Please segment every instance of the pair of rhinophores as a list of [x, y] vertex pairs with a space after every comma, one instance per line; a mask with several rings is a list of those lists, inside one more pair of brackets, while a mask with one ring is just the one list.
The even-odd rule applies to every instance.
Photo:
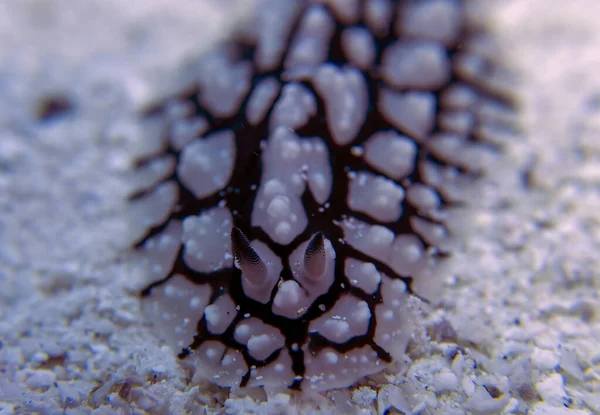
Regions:
[[165, 340], [180, 350], [179, 357], [196, 367], [195, 380], [205, 378], [221, 386], [309, 389], [319, 391], [348, 386], [369, 375], [380, 372], [404, 355], [414, 327], [412, 294], [427, 297], [431, 287], [441, 283], [435, 265], [446, 252], [450, 238], [444, 218], [444, 207], [464, 201], [477, 172], [499, 154], [498, 145], [512, 130], [513, 105], [487, 39], [470, 15], [467, 2], [460, 0], [341, 0], [268, 2], [257, 13], [256, 19], [239, 39], [220, 46], [197, 63], [195, 87], [188, 93], [168, 100], [153, 112], [168, 128], [168, 149], [140, 163], [139, 169], [155, 172], [161, 179], [132, 198], [149, 230], [138, 243], [151, 267], [152, 283], [142, 292], [144, 305]]

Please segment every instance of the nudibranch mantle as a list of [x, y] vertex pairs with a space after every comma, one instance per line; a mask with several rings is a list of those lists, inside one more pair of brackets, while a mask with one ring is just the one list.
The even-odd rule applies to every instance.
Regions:
[[449, 205], [465, 201], [477, 169], [498, 156], [498, 145], [509, 129], [512, 105], [492, 56], [488, 54], [462, 0], [325, 0], [268, 2], [240, 39], [224, 44], [202, 58], [196, 69], [196, 85], [188, 93], [172, 98], [151, 113], [163, 119], [168, 129], [168, 150], [140, 163], [139, 169], [163, 169], [161, 180], [133, 197], [150, 229], [139, 244], [150, 267], [152, 282], [143, 292], [144, 308], [168, 343], [180, 350], [179, 357], [195, 365], [195, 379], [205, 378], [223, 387], [293, 388], [320, 391], [349, 386], [366, 376], [377, 373], [403, 357], [414, 329], [413, 294], [428, 298], [428, 287], [440, 284], [435, 266], [451, 241], [443, 210]]

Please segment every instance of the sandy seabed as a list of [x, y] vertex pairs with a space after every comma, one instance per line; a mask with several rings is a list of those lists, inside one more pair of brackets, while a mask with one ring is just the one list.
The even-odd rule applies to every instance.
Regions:
[[305, 414], [314, 413], [371, 414], [387, 412], [445, 414], [483, 413], [600, 414], [600, 263], [600, 71], [600, 28], [596, 21], [600, 6], [595, 0], [573, 0], [568, 4], [538, 0], [514, 0], [491, 5], [490, 22], [508, 65], [518, 73], [524, 135], [507, 147], [506, 170], [500, 171], [489, 200], [503, 201], [471, 208], [462, 243], [451, 260], [452, 276], [445, 281], [441, 305], [424, 323], [424, 331], [448, 320], [456, 331], [459, 344], [431, 342], [427, 350], [414, 351], [398, 376], [377, 376], [348, 391], [331, 392], [327, 397], [218, 390], [209, 385], [187, 386], [189, 374], [182, 371], [171, 349], [158, 343], [141, 314], [137, 291], [148, 281], [141, 260], [125, 249], [140, 230], [132, 228], [125, 197], [150, 178], [132, 172], [133, 157], [151, 153], [158, 137], [149, 137], [140, 110], [185, 85], [188, 65], [215, 42], [229, 34], [253, 9], [252, 2], [237, 0], [169, 3], [157, 0], [140, 2], [23, 0], [0, 3], [0, 414], [228, 413]]

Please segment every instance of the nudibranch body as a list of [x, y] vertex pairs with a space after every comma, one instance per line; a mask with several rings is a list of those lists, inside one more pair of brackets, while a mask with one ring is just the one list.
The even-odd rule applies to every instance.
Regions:
[[166, 172], [159, 184], [139, 192], [134, 201], [145, 208], [143, 218], [151, 229], [139, 243], [152, 265], [153, 282], [143, 291], [144, 305], [165, 339], [180, 351], [179, 357], [195, 363], [197, 376], [225, 387], [245, 386], [286, 387], [319, 391], [348, 386], [369, 375], [380, 372], [404, 355], [413, 330], [412, 293], [427, 297], [428, 285], [440, 284], [435, 275], [436, 258], [445, 252], [450, 235], [443, 219], [444, 206], [463, 200], [476, 171], [497, 155], [496, 147], [507, 127], [512, 107], [494, 64], [460, 0], [269, 1], [240, 40], [228, 42], [202, 58], [196, 70], [196, 85], [190, 93], [170, 99], [153, 113], [165, 119], [168, 127], [168, 151], [139, 166]]

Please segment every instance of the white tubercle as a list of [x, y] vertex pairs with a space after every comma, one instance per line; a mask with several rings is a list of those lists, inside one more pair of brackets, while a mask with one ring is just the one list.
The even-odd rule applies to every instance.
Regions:
[[195, 108], [192, 102], [181, 98], [169, 98], [165, 104], [164, 110], [168, 121], [172, 122], [178, 120], [185, 119], [193, 116], [195, 112]]
[[337, 19], [337, 20], [346, 25], [353, 24], [357, 22], [360, 16], [361, 10], [361, 1], [357, 0], [321, 0], [331, 8]]
[[443, 186], [443, 178], [442, 169], [436, 164], [428, 160], [424, 160], [424, 161], [420, 163], [419, 168], [420, 174], [424, 183], [434, 188], [439, 189]]
[[328, 126], [336, 143], [340, 145], [347, 145], [353, 141], [366, 120], [368, 103], [368, 95], [366, 82], [362, 74], [356, 69], [348, 67], [344, 68], [339, 68], [332, 64], [321, 65], [313, 78], [313, 82], [315, 89], [325, 102], [325, 108]]
[[391, 130], [374, 133], [369, 139], [365, 145], [365, 158], [371, 166], [392, 178], [396, 180], [400, 180], [410, 174], [414, 169], [416, 161], [417, 147], [414, 141]]
[[205, 379], [222, 387], [234, 387], [239, 385], [243, 377], [247, 372], [248, 368], [241, 353], [235, 350], [225, 347], [221, 342], [211, 340], [205, 342], [187, 359], [190, 364], [194, 366], [195, 370], [192, 383], [197, 384], [200, 380]]
[[143, 260], [144, 264], [148, 268], [153, 280], [159, 280], [167, 276], [172, 268], [174, 262], [177, 256], [181, 243], [182, 227], [180, 221], [171, 221], [163, 232], [147, 240], [144, 244], [143, 248], [146, 254]]
[[419, 168], [422, 179], [424, 183], [436, 189], [446, 200], [453, 201], [465, 201], [473, 195], [468, 188], [474, 185], [473, 179], [460, 174], [455, 166], [443, 166], [427, 160], [420, 162]]
[[180, 154], [180, 162], [177, 168], [177, 173], [182, 183], [200, 199], [208, 196], [223, 188], [229, 181], [233, 172], [236, 153], [235, 134], [230, 130], [223, 130], [193, 141], [184, 148]]
[[251, 125], [257, 125], [264, 120], [267, 113], [271, 107], [280, 90], [281, 86], [278, 80], [274, 77], [267, 77], [259, 82], [251, 93], [246, 109], [246, 117]]
[[229, 326], [235, 317], [236, 315], [236, 306], [230, 296], [226, 294], [221, 296], [213, 303], [205, 308], [204, 313], [205, 321], [206, 319], [207, 329], [213, 334], [222, 334]]
[[373, 0], [365, 2], [364, 9], [364, 18], [367, 26], [370, 30], [373, 33], [377, 36], [386, 36], [389, 32], [394, 8], [392, 0]]
[[[405, 276], [421, 272], [427, 263], [429, 257], [426, 253], [423, 244], [415, 234], [402, 234], [396, 235], [391, 231], [383, 226], [366, 224], [355, 219], [350, 218], [342, 222], [342, 228], [344, 232], [344, 238], [349, 245], [379, 261], [393, 269], [397, 274]], [[447, 241], [445, 228], [440, 225], [432, 224], [422, 219], [413, 217], [410, 225], [429, 243], [429, 238], [439, 238], [438, 244]], [[413, 219], [417, 220], [416, 227]]]
[[273, 349], [279, 349], [284, 343], [284, 339], [281, 337], [274, 338], [268, 334], [265, 333], [261, 334], [257, 334], [253, 336], [249, 339], [247, 343], [249, 354], [254, 358], [258, 360], [264, 360], [268, 358], [271, 354]]
[[466, 139], [464, 135], [460, 135], [455, 133], [446, 132], [444, 133], [437, 133], [428, 140], [427, 147], [436, 156], [454, 165], [464, 167], [467, 169], [486, 169], [493, 165], [496, 153], [489, 149], [491, 148], [484, 143], [474, 143]]
[[378, 176], [367, 172], [359, 172], [354, 178], [350, 180], [348, 200], [348, 207], [354, 211], [365, 213], [380, 222], [392, 222], [396, 221], [400, 218], [402, 211], [402, 203], [405, 194], [404, 189], [393, 181], [382, 176]]
[[198, 81], [200, 85], [200, 90], [199, 99], [201, 104], [210, 111], [213, 116], [220, 117], [226, 117], [234, 115], [240, 107], [251, 86], [252, 67], [250, 62], [244, 61], [235, 63], [227, 56], [226, 52], [220, 52], [218, 51], [205, 55], [202, 59], [199, 66]]
[[143, 165], [138, 167], [135, 176], [135, 182], [133, 184], [139, 189], [151, 189], [156, 184], [168, 178], [172, 173], [176, 166], [177, 162], [176, 157], [172, 155], [164, 155], [147, 161]]
[[291, 82], [284, 85], [279, 98], [275, 103], [272, 113], [269, 120], [269, 129], [272, 133], [278, 127], [288, 127], [292, 129], [297, 129], [305, 125], [311, 117], [315, 115], [317, 110], [317, 104], [314, 94], [306, 87], [298, 83]]
[[264, 386], [265, 390], [271, 392], [286, 391], [288, 386], [290, 386], [293, 382], [295, 375], [292, 369], [293, 363], [289, 353], [286, 349], [279, 350], [279, 356], [272, 362], [268, 365], [261, 367], [252, 368], [250, 378], [248, 382], [248, 387]]
[[437, 133], [430, 138], [427, 142], [427, 148], [436, 156], [453, 164], [461, 164], [461, 156], [467, 146], [465, 138], [455, 134], [445, 132], [443, 133]]
[[466, 51], [455, 55], [453, 60], [455, 73], [459, 77], [469, 83], [481, 86], [493, 93], [505, 96], [512, 93], [514, 85], [514, 80], [509, 75], [505, 73], [497, 66], [489, 65], [489, 62], [478, 53]]
[[400, 88], [435, 89], [440, 87], [448, 81], [451, 73], [450, 62], [447, 56], [445, 47], [441, 43], [432, 41], [418, 41], [398, 41], [387, 47], [383, 53], [381, 69], [383, 80], [393, 87]]
[[476, 106], [479, 99], [478, 94], [472, 87], [465, 84], [457, 83], [459, 84], [454, 84], [445, 89], [440, 96], [440, 105], [445, 108], [459, 110], [468, 110], [473, 108]]
[[306, 372], [303, 388], [316, 392], [339, 388], [349, 387], [361, 379], [372, 374], [380, 372], [384, 369], [386, 363], [379, 360], [376, 353], [370, 346], [365, 346], [361, 348], [354, 349], [342, 354], [330, 348], [326, 348], [314, 354], [306, 347], [304, 349]]
[[333, 308], [318, 318], [312, 321], [309, 327], [309, 333], [318, 333], [330, 341], [339, 344], [344, 343], [354, 337], [364, 335], [367, 333], [371, 317], [371, 313], [368, 304], [349, 294], [345, 294], [338, 299]]
[[390, 267], [399, 275], [408, 276], [406, 275], [416, 276], [427, 264], [428, 257], [426, 254], [423, 244], [415, 234], [401, 234], [396, 236], [391, 248], [389, 263]]
[[296, 280], [288, 280], [280, 284], [274, 299], [272, 308], [274, 314], [281, 315], [293, 319], [301, 317], [306, 312], [306, 308], [307, 303], [304, 292]]
[[378, 104], [378, 108], [386, 119], [402, 132], [420, 141], [426, 139], [432, 130], [434, 125], [435, 117], [435, 96], [429, 92], [420, 91], [398, 92], [383, 87], [380, 93]]
[[453, 45], [457, 40], [462, 23], [463, 17], [460, 2], [456, 0], [424, 0], [419, 2], [407, 3], [398, 3], [401, 8], [400, 18], [396, 21], [395, 30], [399, 36], [405, 35], [439, 41], [447, 45]]
[[473, 112], [466, 110], [444, 110], [438, 114], [438, 121], [440, 129], [450, 132], [465, 136], [469, 134], [475, 126], [476, 120], [475, 114]]
[[343, 30], [341, 37], [341, 40], [344, 53], [353, 64], [358, 68], [362, 70], [368, 70], [373, 64], [376, 54], [376, 49], [375, 42], [371, 33], [368, 29], [360, 27], [351, 27]]
[[344, 239], [349, 245], [375, 259], [385, 262], [388, 260], [392, 244], [395, 236], [392, 231], [383, 226], [377, 225], [370, 225], [352, 218], [347, 218], [342, 223], [342, 228], [344, 232]]
[[190, 118], [179, 118], [174, 120], [171, 126], [169, 137], [171, 144], [175, 150], [179, 151], [193, 139], [201, 136], [209, 130], [209, 122], [203, 117], [199, 116], [195, 116]]
[[407, 192], [407, 201], [419, 210], [424, 211], [429, 211], [437, 209], [440, 205], [441, 201], [437, 192], [432, 187], [419, 183], [413, 184], [415, 185], [410, 186]]
[[234, 330], [234, 337], [236, 341], [247, 346], [250, 355], [255, 359], [261, 361], [266, 359], [276, 351], [284, 347], [285, 339], [280, 330], [275, 327], [269, 325], [256, 318], [251, 317], [240, 322]]
[[196, 326], [199, 318], [208, 304], [212, 290], [209, 285], [195, 285], [181, 275], [175, 275], [169, 280], [169, 284], [154, 288], [151, 295], [143, 299], [142, 304], [144, 316], [157, 328], [157, 332], [161, 334], [163, 340], [177, 352], [191, 344], [196, 333]]
[[148, 228], [164, 222], [173, 208], [178, 197], [178, 189], [176, 184], [172, 181], [168, 181], [156, 187], [152, 192], [140, 199], [134, 202], [132, 212], [132, 217], [133, 221], [137, 222], [142, 226]]
[[410, 222], [415, 232], [416, 232], [427, 242], [434, 246], [443, 247], [444, 243], [447, 238], [447, 233], [446, 229], [443, 225], [431, 222], [419, 217], [411, 217]]
[[286, 52], [289, 34], [294, 26], [293, 22], [300, 11], [303, 2], [298, 0], [281, 1], [276, 0], [266, 2], [266, 6], [261, 8], [261, 12], [257, 14], [257, 20], [256, 24], [258, 41], [256, 50], [255, 63], [260, 71], [269, 71], [275, 69], [278, 65], [284, 53]]
[[315, 138], [311, 139], [307, 138], [300, 139], [294, 132], [284, 127], [279, 127], [270, 135], [263, 148], [263, 169], [260, 186], [254, 204], [252, 214], [252, 225], [262, 227], [276, 243], [288, 244], [305, 229], [308, 221], [301, 198], [308, 182], [309, 188], [318, 202], [324, 203], [330, 195], [332, 183], [332, 177], [328, 151], [322, 140]]
[[519, 116], [515, 113], [514, 109], [507, 105], [493, 100], [489, 98], [480, 99], [479, 105], [474, 109], [477, 115], [478, 120], [483, 123], [490, 123], [512, 125], [518, 125], [519, 121]]
[[503, 146], [518, 139], [518, 135], [516, 135], [514, 131], [507, 130], [504, 126], [500, 125], [488, 124], [483, 123], [477, 125], [474, 130], [474, 134], [483, 142], [487, 142], [489, 144], [495, 144], [501, 146]]
[[319, 5], [314, 5], [307, 10], [302, 18], [297, 31], [293, 39], [284, 63], [285, 70], [311, 70], [326, 60], [329, 47], [330, 40], [334, 32], [335, 25], [333, 19], [325, 8]]
[[331, 193], [333, 184], [332, 171], [329, 158], [329, 150], [322, 140], [318, 138], [308, 139], [304, 138], [302, 141], [302, 147], [306, 163], [300, 167], [305, 171], [308, 186], [317, 203], [323, 204], [328, 200]]
[[184, 261], [191, 268], [199, 272], [208, 273], [221, 269], [231, 267], [232, 263], [232, 258], [230, 252], [230, 235], [232, 224], [232, 218], [229, 209], [216, 207], [202, 212], [199, 216], [187, 216], [183, 222], [183, 231], [182, 241], [184, 245]]
[[381, 275], [372, 263], [366, 263], [349, 257], [345, 262], [345, 273], [352, 285], [359, 288], [369, 295], [375, 293], [381, 280]]
[[411, 311], [410, 295], [406, 289], [406, 285], [401, 280], [393, 279], [383, 275], [381, 290], [383, 301], [375, 307], [375, 313], [377, 320], [377, 326], [375, 330], [375, 339], [376, 343], [390, 353], [395, 360], [405, 357], [406, 347], [413, 334], [414, 328], [412, 324]]
[[307, 218], [299, 196], [289, 190], [289, 186], [284, 186], [284, 192], [276, 194], [271, 194], [267, 191], [260, 189], [256, 199], [252, 215], [252, 226], [259, 226], [264, 229], [275, 242], [282, 244], [288, 244], [299, 234], [303, 231], [307, 224]]
[[491, 147], [485, 143], [475, 143], [471, 142], [464, 146], [458, 166], [463, 166], [468, 169], [491, 172], [493, 172], [498, 161], [501, 157], [501, 155]]

